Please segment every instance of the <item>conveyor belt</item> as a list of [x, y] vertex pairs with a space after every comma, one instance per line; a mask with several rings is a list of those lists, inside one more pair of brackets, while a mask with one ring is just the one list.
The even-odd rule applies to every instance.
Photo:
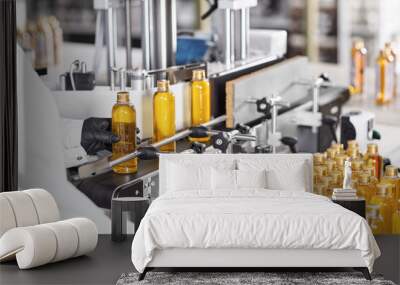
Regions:
[[[75, 186], [98, 206], [102, 208], [109, 209], [111, 208], [111, 200], [114, 190], [121, 185], [142, 177], [150, 173], [158, 170], [158, 160], [148, 161], [138, 160], [138, 173], [130, 175], [117, 174], [111, 171], [92, 177], [75, 181], [71, 181]], [[348, 100], [349, 94], [346, 88], [338, 87], [329, 87], [321, 89], [321, 97], [320, 106], [321, 112], [329, 110], [332, 102], [342, 104]], [[312, 97], [306, 97], [294, 102], [290, 102], [293, 104], [288, 108], [280, 109], [279, 114], [282, 114], [300, 106], [309, 101]], [[187, 139], [185, 139], [177, 142], [177, 148], [178, 152], [182, 151], [189, 148], [190, 144]], [[266, 117], [261, 115], [259, 119], [247, 123], [250, 127], [259, 124]]]

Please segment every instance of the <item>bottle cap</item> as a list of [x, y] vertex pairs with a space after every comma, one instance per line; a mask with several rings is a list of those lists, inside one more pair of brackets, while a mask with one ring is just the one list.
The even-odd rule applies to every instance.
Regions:
[[363, 49], [365, 46], [364, 41], [361, 39], [355, 39], [353, 43], [354, 47], [357, 49]]
[[337, 153], [338, 152], [334, 149], [332, 148], [328, 148], [330, 149], [327, 149], [327, 152], [326, 150], [328, 158], [333, 159], [335, 159], [335, 157]]
[[117, 103], [129, 103], [129, 93], [127, 92], [118, 92], [117, 95]]
[[350, 140], [346, 143], [348, 144], [348, 148], [358, 148], [359, 146], [358, 147], [358, 142], [355, 140]]
[[359, 153], [358, 148], [349, 148], [347, 151], [347, 153], [350, 157], [354, 159], [358, 157]]
[[322, 164], [324, 160], [324, 158], [323, 154], [319, 153], [315, 153], [313, 156], [314, 164]]
[[334, 149], [334, 151], [335, 149], [337, 153], [340, 153], [343, 149], [343, 145], [341, 144], [335, 143], [333, 144], [332, 144], [330, 148]]
[[389, 176], [392, 177], [396, 176], [397, 178], [398, 174], [398, 170], [397, 167], [396, 167], [392, 165], [388, 165], [387, 167], [386, 165], [385, 172], [385, 176]]
[[344, 162], [346, 159], [346, 157], [344, 156], [336, 156], [335, 159], [337, 168], [342, 168], [344, 166]]
[[169, 87], [170, 85], [169, 80], [158, 80], [157, 83], [157, 88], [158, 92], [167, 92], [169, 91]]
[[384, 47], [386, 49], [391, 49], [392, 47], [392, 46], [391, 42], [385, 42]]
[[375, 155], [378, 154], [378, 145], [374, 143], [371, 143], [367, 145], [367, 153], [371, 155]]
[[205, 74], [205, 70], [193, 70], [192, 79], [194, 81], [201, 81], [205, 79], [206, 78]]

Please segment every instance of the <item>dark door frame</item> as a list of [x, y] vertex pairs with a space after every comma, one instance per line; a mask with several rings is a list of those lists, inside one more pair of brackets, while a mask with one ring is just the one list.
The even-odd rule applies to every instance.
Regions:
[[13, 191], [18, 190], [18, 154], [17, 103], [16, 80], [16, 7], [15, 0], [0, 0], [0, 66], [1, 70], [0, 75], [0, 192], [7, 191]]

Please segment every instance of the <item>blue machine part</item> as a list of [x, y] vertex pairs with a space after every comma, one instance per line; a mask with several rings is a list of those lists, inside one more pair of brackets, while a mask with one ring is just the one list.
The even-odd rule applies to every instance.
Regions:
[[190, 37], [187, 36], [177, 37], [177, 43], [176, 64], [181, 65], [200, 62], [204, 61], [204, 57], [209, 49], [209, 45], [207, 40], [205, 39]]

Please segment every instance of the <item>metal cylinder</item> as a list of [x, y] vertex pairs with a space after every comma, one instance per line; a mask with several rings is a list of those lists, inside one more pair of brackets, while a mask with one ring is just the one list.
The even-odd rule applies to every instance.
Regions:
[[150, 25], [150, 7], [151, 1], [147, 0], [142, 0], [141, 4], [142, 12], [142, 51], [143, 57], [142, 61], [143, 61], [142, 65], [143, 69], [148, 70], [150, 70], [150, 35], [152, 31], [151, 32]]
[[232, 61], [231, 60], [231, 45], [232, 47], [231, 38], [232, 30], [231, 13], [231, 9], [226, 9], [224, 10], [225, 16], [224, 22], [225, 30], [225, 53], [224, 60], [226, 65], [230, 65]]
[[106, 12], [107, 16], [107, 48], [108, 60], [107, 58], [108, 64], [108, 83], [112, 85], [112, 75], [111, 68], [115, 66], [116, 60], [116, 44], [114, 32], [115, 32], [114, 21], [114, 9], [111, 7], [109, 7]]
[[130, 1], [132, 0], [125, 0], [125, 9], [126, 31], [125, 29], [126, 33], [126, 61], [127, 59], [126, 65], [126, 69], [131, 69], [132, 67], [132, 56], [131, 37], [131, 8]]
[[249, 29], [250, 31], [249, 23], [249, 19], [250, 17], [249, 12], [249, 8], [244, 8], [240, 10], [240, 60], [242, 60], [246, 59], [248, 55], [249, 35]]
[[143, 49], [144, 63], [143, 65], [146, 70], [163, 69], [175, 65], [176, 59], [176, 44], [177, 38], [176, 31], [177, 27], [176, 20], [176, 0], [142, 0], [143, 18], [143, 40], [144, 38], [142, 49]]

